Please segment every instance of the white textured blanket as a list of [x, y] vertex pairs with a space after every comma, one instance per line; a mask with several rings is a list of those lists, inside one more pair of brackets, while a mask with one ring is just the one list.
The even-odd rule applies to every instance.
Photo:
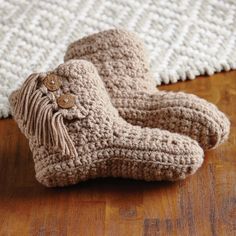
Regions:
[[192, 79], [201, 74], [211, 74], [224, 70], [236, 69], [236, 0], [230, 0], [111, 0], [59, 0], [0, 0], [0, 117], [7, 117], [9, 113], [8, 97], [12, 90], [16, 89], [31, 72], [44, 71], [54, 67], [63, 61], [63, 56], [67, 46], [72, 41], [89, 34], [116, 26], [124, 27], [137, 33], [145, 42], [150, 52], [152, 69], [158, 84], [174, 82], [188, 78]]

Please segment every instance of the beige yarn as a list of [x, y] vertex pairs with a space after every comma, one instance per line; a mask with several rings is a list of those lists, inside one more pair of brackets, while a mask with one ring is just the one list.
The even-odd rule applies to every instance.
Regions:
[[65, 57], [65, 61], [72, 59], [84, 59], [92, 62], [96, 67], [111, 97], [114, 106], [118, 109], [121, 116], [131, 124], [138, 125], [145, 127], [159, 128], [186, 135], [197, 141], [203, 149], [208, 149], [213, 148], [222, 143], [227, 139], [230, 128], [230, 123], [226, 116], [218, 110], [216, 106], [194, 95], [181, 92], [175, 92], [157, 91], [153, 78], [149, 71], [149, 65], [147, 62], [146, 52], [142, 43], [134, 34], [118, 29], [114, 29], [105, 31], [85, 37], [71, 44], [68, 48]]
[[[70, 185], [93, 178], [109, 176], [150, 180], [175, 180], [182, 179], [196, 171], [201, 165], [203, 161], [203, 150], [198, 146], [197, 142], [185, 136], [158, 129], [143, 128], [129, 124], [119, 116], [118, 112], [111, 103], [110, 98], [94, 66], [89, 62], [81, 60], [70, 60], [49, 73], [32, 74], [25, 82], [20, 89], [12, 93], [10, 97], [10, 102], [13, 115], [20, 128], [29, 140], [35, 164], [36, 177], [39, 182], [49, 187]], [[49, 91], [44, 82], [49, 75], [53, 75], [61, 79], [61, 86], [54, 91]], [[60, 99], [63, 94], [74, 97], [75, 105], [67, 109], [61, 108]]]

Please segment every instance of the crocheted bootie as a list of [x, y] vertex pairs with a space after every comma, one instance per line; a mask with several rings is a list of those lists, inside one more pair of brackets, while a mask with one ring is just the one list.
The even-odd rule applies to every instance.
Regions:
[[120, 115], [130, 123], [135, 125], [139, 125], [145, 127], [155, 127], [186, 135], [196, 140], [203, 149], [209, 149], [215, 147], [226, 140], [229, 134], [230, 124], [226, 116], [218, 110], [216, 106], [194, 95], [178, 92], [157, 91], [155, 82], [149, 71], [149, 65], [147, 62], [145, 49], [142, 43], [134, 34], [121, 30], [116, 29], [102, 32], [83, 38], [71, 44], [68, 48], [65, 57], [65, 61], [72, 59], [84, 59], [92, 62], [96, 67], [111, 97], [113, 105], [119, 110]]
[[113, 106], [102, 81], [99, 76], [95, 67], [88, 61], [72, 60], [47, 73], [32, 74], [25, 82], [20, 89], [12, 93], [10, 97], [10, 102], [13, 115], [20, 128], [29, 140], [35, 163], [36, 177], [38, 181], [47, 186], [61, 186], [73, 184], [92, 178], [112, 176], [148, 180], [175, 180], [182, 179], [196, 171], [201, 165], [203, 161], [203, 150], [198, 146], [197, 142], [185, 136], [158, 129], [143, 128], [129, 124], [119, 116], [118, 112]]

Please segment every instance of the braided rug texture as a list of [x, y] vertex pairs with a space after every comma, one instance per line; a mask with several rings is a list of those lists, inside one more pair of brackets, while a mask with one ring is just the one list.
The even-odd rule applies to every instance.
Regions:
[[63, 56], [69, 43], [83, 36], [114, 27], [122, 27], [135, 32], [143, 39], [150, 53], [150, 60], [157, 84], [166, 83], [173, 83], [179, 80], [193, 79], [197, 76], [203, 74], [211, 74], [224, 70], [236, 69], [236, 2], [232, 0], [149, 0], [76, 0], [72, 1], [66, 0], [55, 1], [43, 0], [39, 1], [33, 0], [0, 0], [0, 103], [0, 117], [7, 117], [10, 113], [8, 97], [12, 91], [18, 88], [30, 73], [38, 71], [46, 71], [53, 68], [63, 61]]

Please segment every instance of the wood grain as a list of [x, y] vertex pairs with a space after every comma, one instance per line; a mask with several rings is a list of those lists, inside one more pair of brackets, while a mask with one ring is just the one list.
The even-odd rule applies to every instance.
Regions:
[[174, 183], [160, 182], [148, 182], [118, 179], [101, 179], [89, 181], [72, 187], [49, 189], [42, 186], [35, 180], [32, 157], [26, 139], [20, 132], [15, 122], [11, 119], [0, 120], [0, 133], [1, 137], [0, 146], [0, 235], [73, 235], [138, 236], [169, 235], [226, 236], [236, 235], [236, 71], [224, 73], [220, 73], [211, 77], [202, 77], [195, 80], [159, 87], [163, 90], [180, 90], [193, 93], [212, 102], [228, 115], [231, 121], [231, 134], [228, 142], [215, 149], [205, 153], [205, 162], [199, 171], [194, 175], [183, 181]]

